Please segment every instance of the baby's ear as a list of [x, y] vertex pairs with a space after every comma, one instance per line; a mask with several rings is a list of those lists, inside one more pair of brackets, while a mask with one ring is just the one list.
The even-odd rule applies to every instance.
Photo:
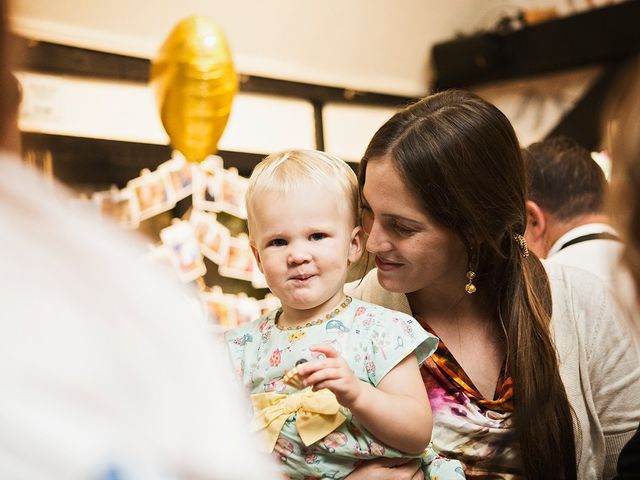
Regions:
[[260, 272], [264, 274], [264, 272], [261, 264], [260, 255], [258, 250], [253, 241], [250, 241], [250, 247], [255, 259]]
[[364, 239], [364, 232], [360, 226], [356, 226], [352, 231], [351, 236], [349, 254], [348, 259], [349, 265], [359, 260], [362, 255], [363, 251]]

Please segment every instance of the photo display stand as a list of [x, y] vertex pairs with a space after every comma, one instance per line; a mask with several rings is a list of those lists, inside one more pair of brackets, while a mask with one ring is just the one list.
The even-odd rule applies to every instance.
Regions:
[[111, 218], [125, 228], [136, 229], [144, 221], [161, 213], [171, 211], [179, 201], [191, 198], [191, 206], [181, 218], [172, 218], [171, 224], [160, 230], [159, 241], [149, 245], [149, 257], [171, 265], [182, 282], [195, 282], [204, 308], [212, 322], [223, 330], [244, 324], [279, 306], [279, 300], [268, 292], [264, 277], [259, 270], [249, 245], [244, 198], [248, 182], [235, 168], [225, 168], [221, 156], [210, 156], [199, 164], [188, 162], [179, 152], [174, 151], [172, 157], [153, 171], [145, 169], [122, 189], [115, 188], [93, 193], [91, 199], [103, 215]]

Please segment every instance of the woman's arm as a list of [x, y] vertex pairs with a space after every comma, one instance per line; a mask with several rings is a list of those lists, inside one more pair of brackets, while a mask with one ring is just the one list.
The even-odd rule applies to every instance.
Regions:
[[424, 476], [421, 467], [421, 463], [420, 459], [383, 459], [368, 461], [364, 463], [344, 479], [346, 480], [424, 480]]
[[411, 454], [418, 454], [426, 448], [431, 438], [432, 424], [431, 411], [424, 385], [421, 378], [416, 357], [412, 354], [408, 356], [386, 374], [377, 387], [359, 380], [351, 369], [335, 350], [326, 345], [319, 345], [311, 349], [324, 353], [327, 358], [306, 363], [298, 367], [298, 372], [305, 378], [304, 385], [313, 385], [315, 389], [327, 388], [334, 393], [340, 404], [350, 409], [352, 413], [372, 435], [384, 443], [401, 451]]

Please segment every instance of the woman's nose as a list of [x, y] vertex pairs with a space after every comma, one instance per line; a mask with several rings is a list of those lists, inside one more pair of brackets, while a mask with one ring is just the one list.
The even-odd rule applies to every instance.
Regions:
[[392, 249], [392, 245], [384, 231], [376, 221], [372, 221], [366, 242], [366, 250], [371, 253], [387, 252]]

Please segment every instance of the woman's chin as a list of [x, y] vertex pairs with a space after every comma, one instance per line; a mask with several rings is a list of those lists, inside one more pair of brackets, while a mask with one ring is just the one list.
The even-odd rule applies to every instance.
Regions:
[[409, 291], [401, 280], [397, 275], [391, 274], [388, 272], [384, 272], [378, 269], [377, 274], [378, 281], [381, 286], [386, 290], [390, 292], [397, 293], [405, 293]]

